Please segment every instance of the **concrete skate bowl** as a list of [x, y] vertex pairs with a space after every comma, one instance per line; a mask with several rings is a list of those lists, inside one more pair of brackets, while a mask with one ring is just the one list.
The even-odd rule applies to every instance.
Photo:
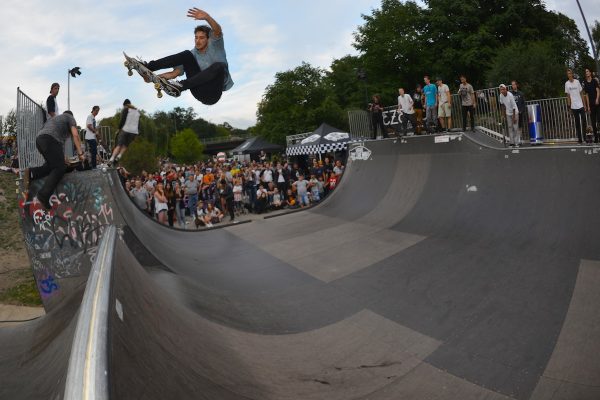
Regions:
[[[490, 149], [464, 135], [446, 137], [433, 136], [363, 143], [365, 150], [350, 163], [344, 179], [331, 198], [307, 211], [212, 231], [186, 232], [165, 229], [139, 212], [118, 185], [106, 185], [119, 234], [101, 235], [105, 247], [114, 249], [109, 258], [93, 257], [91, 280], [102, 262], [110, 268], [105, 324], [106, 345], [97, 351], [107, 357], [99, 366], [107, 380], [94, 380], [110, 398], [284, 399], [600, 399], [600, 312], [600, 251], [597, 245], [598, 153], [582, 148], [507, 150]], [[90, 314], [82, 305], [92, 292], [90, 283], [63, 295], [46, 317], [23, 326], [0, 329], [1, 377], [0, 398], [60, 398], [75, 385], [67, 376], [77, 358], [73, 345], [82, 314]], [[79, 360], [89, 360], [91, 353], [81, 352]]]

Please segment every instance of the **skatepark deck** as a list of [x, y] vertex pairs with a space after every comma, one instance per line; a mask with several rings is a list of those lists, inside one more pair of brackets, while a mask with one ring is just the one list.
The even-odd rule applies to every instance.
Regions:
[[[471, 134], [393, 139], [352, 144], [366, 148], [371, 156], [351, 159], [339, 188], [320, 205], [306, 211], [210, 231], [190, 232], [168, 229], [138, 211], [120, 186], [115, 171], [76, 172], [62, 181], [54, 215], [44, 226], [23, 204], [23, 227], [39, 287], [48, 291], [44, 303], [49, 314], [31, 323], [0, 329], [0, 398], [62, 398], [81, 295], [106, 226], [117, 225], [107, 328], [107, 372], [110, 398], [276, 399], [600, 399], [600, 249], [597, 243], [600, 189], [594, 180], [600, 169], [598, 151], [588, 147], [514, 150], [487, 147], [485, 140], [471, 140]], [[69, 265], [56, 259], [72, 257]], [[93, 221], [75, 226], [71, 221]]]

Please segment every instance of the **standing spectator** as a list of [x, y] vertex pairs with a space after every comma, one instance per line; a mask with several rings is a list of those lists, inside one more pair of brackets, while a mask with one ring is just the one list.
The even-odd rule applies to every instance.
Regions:
[[130, 99], [125, 99], [123, 103], [123, 108], [120, 121], [119, 128], [118, 144], [114, 149], [108, 164], [110, 166], [117, 161], [117, 164], [131, 143], [139, 133], [139, 127], [140, 113], [131, 103]]
[[162, 224], [167, 225], [167, 215], [168, 207], [167, 198], [164, 191], [163, 183], [160, 182], [156, 184], [156, 189], [154, 193], [154, 211], [158, 221]]
[[415, 132], [417, 135], [421, 134], [423, 127], [423, 95], [422, 88], [421, 84], [417, 84], [415, 91], [412, 96], [413, 100], [413, 107], [415, 111], [416, 121], [416, 125]]
[[277, 163], [276, 168], [274, 174], [274, 178], [280, 193], [284, 193], [286, 192], [289, 179], [289, 170], [281, 165], [281, 163]]
[[568, 79], [565, 83], [565, 92], [567, 95], [567, 102], [573, 114], [575, 121], [575, 126], [579, 144], [583, 143], [582, 131], [585, 131], [586, 127], [584, 104], [582, 97], [583, 88], [579, 81], [574, 78], [572, 69], [567, 69], [567, 75]]
[[179, 227], [185, 229], [185, 207], [184, 198], [185, 196], [184, 191], [179, 182], [180, 181], [175, 181], [174, 185], [174, 189], [176, 200], [176, 215], [178, 222]]
[[167, 184], [165, 194], [167, 200], [167, 204], [168, 208], [167, 213], [168, 223], [170, 227], [174, 227], [174, 223], [177, 201], [177, 197], [174, 189], [175, 181], [167, 181]]
[[98, 132], [96, 126], [96, 121], [95, 117], [98, 115], [100, 107], [96, 105], [97, 106], [93, 106], [91, 113], [87, 118], [86, 123], [86, 128], [85, 139], [90, 153], [91, 161], [91, 168], [96, 170], [97, 162]]
[[407, 125], [410, 120], [412, 128], [416, 131], [416, 125], [417, 125], [415, 116], [414, 103], [413, 99], [410, 95], [406, 94], [404, 88], [399, 88], [398, 105], [398, 113], [401, 114], [402, 132], [403, 135], [407, 135]]
[[424, 78], [425, 86], [423, 90], [424, 101], [426, 108], [426, 120], [425, 127], [427, 132], [431, 134], [435, 132], [435, 128], [437, 125], [437, 90], [436, 86], [431, 83], [430, 78], [427, 74]]
[[142, 185], [142, 181], [138, 178], [135, 182], [135, 187], [130, 190], [130, 195], [135, 205], [142, 211], [147, 212], [148, 210], [150, 196], [148, 191]]
[[309, 181], [309, 185], [311, 194], [311, 198], [314, 203], [315, 201], [315, 203], [320, 201], [320, 195], [319, 191], [318, 180], [315, 174], [311, 174], [311, 177]]
[[377, 128], [380, 127], [383, 138], [388, 138], [387, 133], [384, 124], [383, 119], [383, 115], [384, 107], [381, 101], [380, 95], [376, 94], [372, 96], [372, 103], [369, 104], [368, 110], [371, 114], [373, 134], [374, 139], [378, 138], [377, 137]]
[[329, 189], [329, 192], [333, 191], [337, 185], [339, 178], [334, 172], [332, 172], [329, 177], [327, 181], [326, 185]]
[[527, 125], [527, 114], [524, 94], [519, 90], [519, 83], [514, 79], [511, 83], [511, 93], [512, 93], [519, 112], [519, 127], [522, 132], [524, 128]]
[[47, 99], [46, 104], [47, 112], [49, 117], [52, 118], [60, 114], [59, 107], [56, 98], [58, 94], [60, 87], [59, 83], [52, 83], [51, 87], [50, 94]]
[[462, 113], [462, 121], [463, 131], [467, 131], [467, 113], [470, 116], [471, 130], [474, 131], [475, 124], [474, 119], [474, 108], [476, 104], [475, 93], [472, 85], [468, 83], [466, 78], [463, 74], [460, 77], [461, 84], [460, 84], [458, 93], [460, 97], [461, 101]]
[[241, 178], [234, 178], [233, 194], [234, 198], [234, 210], [239, 214], [241, 214], [244, 210], [242, 202], [243, 199], [242, 194], [242, 182]]
[[42, 187], [37, 194], [37, 198], [46, 210], [52, 209], [49, 200], [56, 187], [66, 172], [64, 149], [66, 139], [72, 137], [78, 153], [80, 161], [84, 159], [76, 123], [71, 111], [65, 111], [64, 113], [49, 120], [40, 130], [36, 139], [36, 148], [42, 155], [46, 162], [41, 166], [32, 168], [26, 168], [23, 172], [24, 187], [27, 192], [29, 188], [30, 181], [46, 177]]
[[333, 169], [334, 174], [337, 176], [341, 176], [344, 170], [344, 166], [342, 165], [341, 160], [336, 160], [335, 165]]
[[583, 84], [585, 95], [585, 105], [586, 110], [590, 115], [590, 124], [592, 128], [594, 136], [594, 144], [599, 142], [598, 126], [600, 117], [600, 86], [597, 80], [592, 77], [592, 73], [590, 69], [586, 67], [585, 72], [585, 79]]
[[512, 147], [520, 147], [520, 133], [518, 125], [518, 117], [519, 113], [518, 108], [513, 95], [507, 89], [506, 85], [500, 84], [500, 103], [502, 107], [504, 107], [507, 120], [508, 133]]
[[296, 189], [298, 198], [298, 202], [302, 208], [309, 206], [308, 189], [308, 181], [305, 180], [303, 174], [301, 174], [296, 182], [293, 183], [293, 185]]
[[232, 186], [224, 179], [220, 179], [220, 186], [219, 191], [220, 197], [225, 205], [226, 210], [230, 216], [230, 221], [234, 221], [235, 216], [234, 203], [234, 195]]
[[438, 93], [438, 114], [439, 120], [442, 128], [449, 132], [452, 128], [451, 109], [452, 103], [451, 105], [452, 99], [449, 88], [445, 83], [444, 85], [442, 78], [438, 77], [437, 79]]
[[187, 206], [191, 217], [197, 218], [198, 193], [198, 189], [199, 185], [193, 174], [190, 174], [187, 180], [184, 185], [185, 194], [188, 198], [188, 202]]

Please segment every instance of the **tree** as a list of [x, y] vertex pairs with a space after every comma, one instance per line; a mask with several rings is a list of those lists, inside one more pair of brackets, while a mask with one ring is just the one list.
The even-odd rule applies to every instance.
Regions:
[[128, 148], [127, 152], [125, 153], [121, 162], [126, 169], [133, 174], [138, 175], [143, 171], [154, 171], [158, 166], [158, 164], [155, 144], [142, 137], [137, 137]]
[[15, 109], [11, 109], [5, 117], [2, 122], [3, 126], [2, 127], [2, 131], [5, 135], [8, 134], [16, 134], [17, 130], [17, 122], [16, 113]]
[[326, 112], [323, 107], [335, 103], [333, 90], [325, 81], [325, 70], [313, 67], [309, 63], [304, 63], [292, 70], [276, 73], [275, 82], [267, 87], [262, 99], [258, 104], [256, 133], [275, 143], [285, 143], [285, 136], [314, 130], [323, 122], [335, 124], [344, 119], [343, 112], [339, 106]]
[[[361, 58], [369, 75], [371, 90], [380, 88], [386, 98], [390, 86], [394, 89], [399, 85], [412, 85], [422, 81], [423, 74], [439, 75], [452, 86], [461, 74], [466, 74], [470, 82], [479, 87], [488, 86], [487, 75], [499, 53], [506, 47], [516, 43], [529, 43], [543, 41], [555, 50], [555, 59], [563, 65], [578, 69], [590, 60], [587, 47], [574, 21], [563, 14], [548, 10], [543, 0], [505, 0], [500, 2], [489, 0], [426, 0], [424, 8], [413, 1], [382, 0], [380, 8], [372, 11], [371, 15], [362, 15], [365, 23], [357, 29], [354, 46], [361, 52]], [[527, 60], [528, 53], [516, 54], [512, 56]]]
[[[520, 83], [520, 87], [529, 99], [535, 99], [550, 98], [564, 95], [562, 90], [565, 79], [565, 72], [564, 65], [560, 60], [559, 56], [550, 43], [539, 41], [529, 43], [517, 42], [501, 49], [493, 60], [490, 69], [487, 74], [487, 81], [490, 86], [496, 86], [501, 83], [510, 84], [512, 79], [517, 79]], [[522, 57], [522, 54], [527, 54], [527, 58]]]
[[195, 132], [192, 129], [188, 128], [177, 133], [171, 140], [171, 152], [177, 161], [186, 164], [195, 162], [202, 158], [204, 147], [202, 143], [198, 139]]

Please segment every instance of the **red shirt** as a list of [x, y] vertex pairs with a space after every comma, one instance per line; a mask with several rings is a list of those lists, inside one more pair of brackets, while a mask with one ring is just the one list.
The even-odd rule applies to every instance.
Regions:
[[332, 190], [336, 187], [338, 179], [337, 176], [333, 176], [328, 179], [329, 187], [330, 190]]

